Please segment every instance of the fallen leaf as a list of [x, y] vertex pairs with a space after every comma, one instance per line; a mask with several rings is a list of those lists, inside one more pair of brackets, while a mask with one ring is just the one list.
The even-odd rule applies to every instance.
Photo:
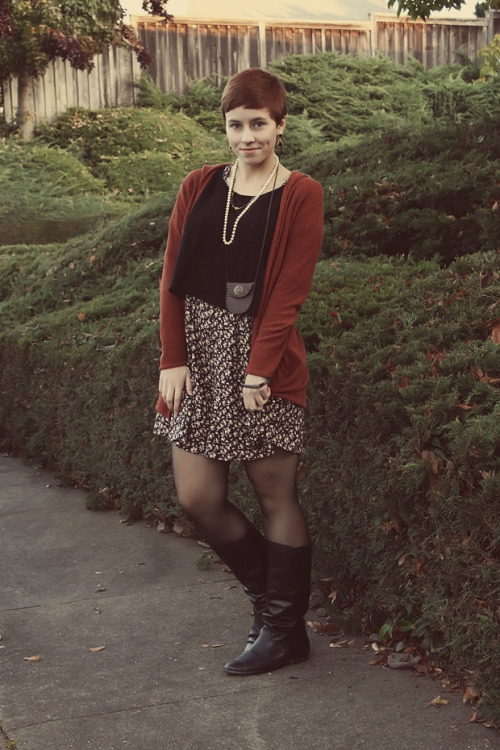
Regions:
[[37, 662], [41, 660], [41, 656], [39, 655], [35, 655], [37, 656], [24, 657], [24, 660], [31, 662]]
[[431, 701], [426, 705], [429, 706], [439, 707], [443, 705], [446, 705], [450, 702], [446, 699], [442, 699], [440, 695], [439, 695]]
[[481, 715], [481, 714], [476, 711], [471, 715], [470, 719], [469, 717], [469, 722], [474, 723], [483, 723], [483, 719]]
[[458, 291], [451, 297], [443, 302], [444, 305], [449, 305], [453, 302], [461, 298], [466, 294], [467, 288], [465, 287]]
[[385, 664], [387, 661], [388, 654], [386, 653], [385, 653], [377, 659], [371, 660], [368, 664], [373, 665]]
[[96, 653], [104, 650], [106, 648], [103, 644], [103, 646], [93, 647], [88, 649], [88, 651], [92, 653]]
[[307, 626], [313, 630], [316, 634], [323, 635], [332, 635], [335, 633], [339, 634], [339, 630], [334, 623], [323, 623], [315, 621], [308, 621]]
[[435, 474], [439, 474], [439, 460], [434, 452], [426, 450], [422, 450], [420, 454], [423, 460], [427, 462], [432, 473]]
[[473, 705], [477, 704], [481, 697], [481, 691], [476, 688], [471, 686], [467, 686], [463, 694], [463, 703], [469, 702]]

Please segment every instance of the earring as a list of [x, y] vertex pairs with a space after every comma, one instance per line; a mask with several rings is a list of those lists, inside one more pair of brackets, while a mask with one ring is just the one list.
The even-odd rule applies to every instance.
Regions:
[[280, 149], [283, 147], [283, 137], [281, 133], [279, 133], [277, 137], [276, 144], [277, 148]]

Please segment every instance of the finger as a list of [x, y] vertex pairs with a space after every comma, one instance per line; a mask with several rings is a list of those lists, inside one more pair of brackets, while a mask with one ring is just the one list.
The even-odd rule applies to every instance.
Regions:
[[245, 392], [244, 391], [243, 396], [244, 406], [247, 411], [253, 411], [255, 407], [254, 406], [254, 400]]
[[255, 398], [253, 402], [253, 410], [257, 411], [261, 411], [263, 408], [263, 403], [257, 398]]
[[192, 383], [189, 371], [188, 371], [186, 375], [186, 384], [185, 382], [186, 393], [189, 395], [193, 395], [193, 392]]
[[176, 414], [179, 412], [179, 400], [176, 395], [174, 397], [172, 400], [172, 405], [171, 409], [175, 415]]
[[255, 397], [255, 402], [258, 407], [262, 408], [265, 403], [266, 403], [267, 399], [266, 397], [259, 393], [257, 393]]
[[163, 397], [166, 404], [169, 410], [172, 411], [173, 409], [173, 395], [171, 390], [167, 390], [167, 391]]

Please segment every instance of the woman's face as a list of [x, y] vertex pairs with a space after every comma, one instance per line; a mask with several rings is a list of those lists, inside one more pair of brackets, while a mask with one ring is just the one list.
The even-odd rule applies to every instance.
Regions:
[[226, 112], [226, 131], [230, 147], [241, 162], [251, 166], [261, 166], [274, 163], [274, 152], [277, 135], [284, 131], [286, 117], [278, 126], [271, 116], [268, 109], [247, 109], [242, 106]]

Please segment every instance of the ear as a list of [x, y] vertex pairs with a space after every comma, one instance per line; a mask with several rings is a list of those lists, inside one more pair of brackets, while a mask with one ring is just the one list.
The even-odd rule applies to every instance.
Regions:
[[285, 129], [286, 125], [287, 116], [285, 115], [282, 120], [277, 126], [277, 132], [281, 134], [282, 134]]

